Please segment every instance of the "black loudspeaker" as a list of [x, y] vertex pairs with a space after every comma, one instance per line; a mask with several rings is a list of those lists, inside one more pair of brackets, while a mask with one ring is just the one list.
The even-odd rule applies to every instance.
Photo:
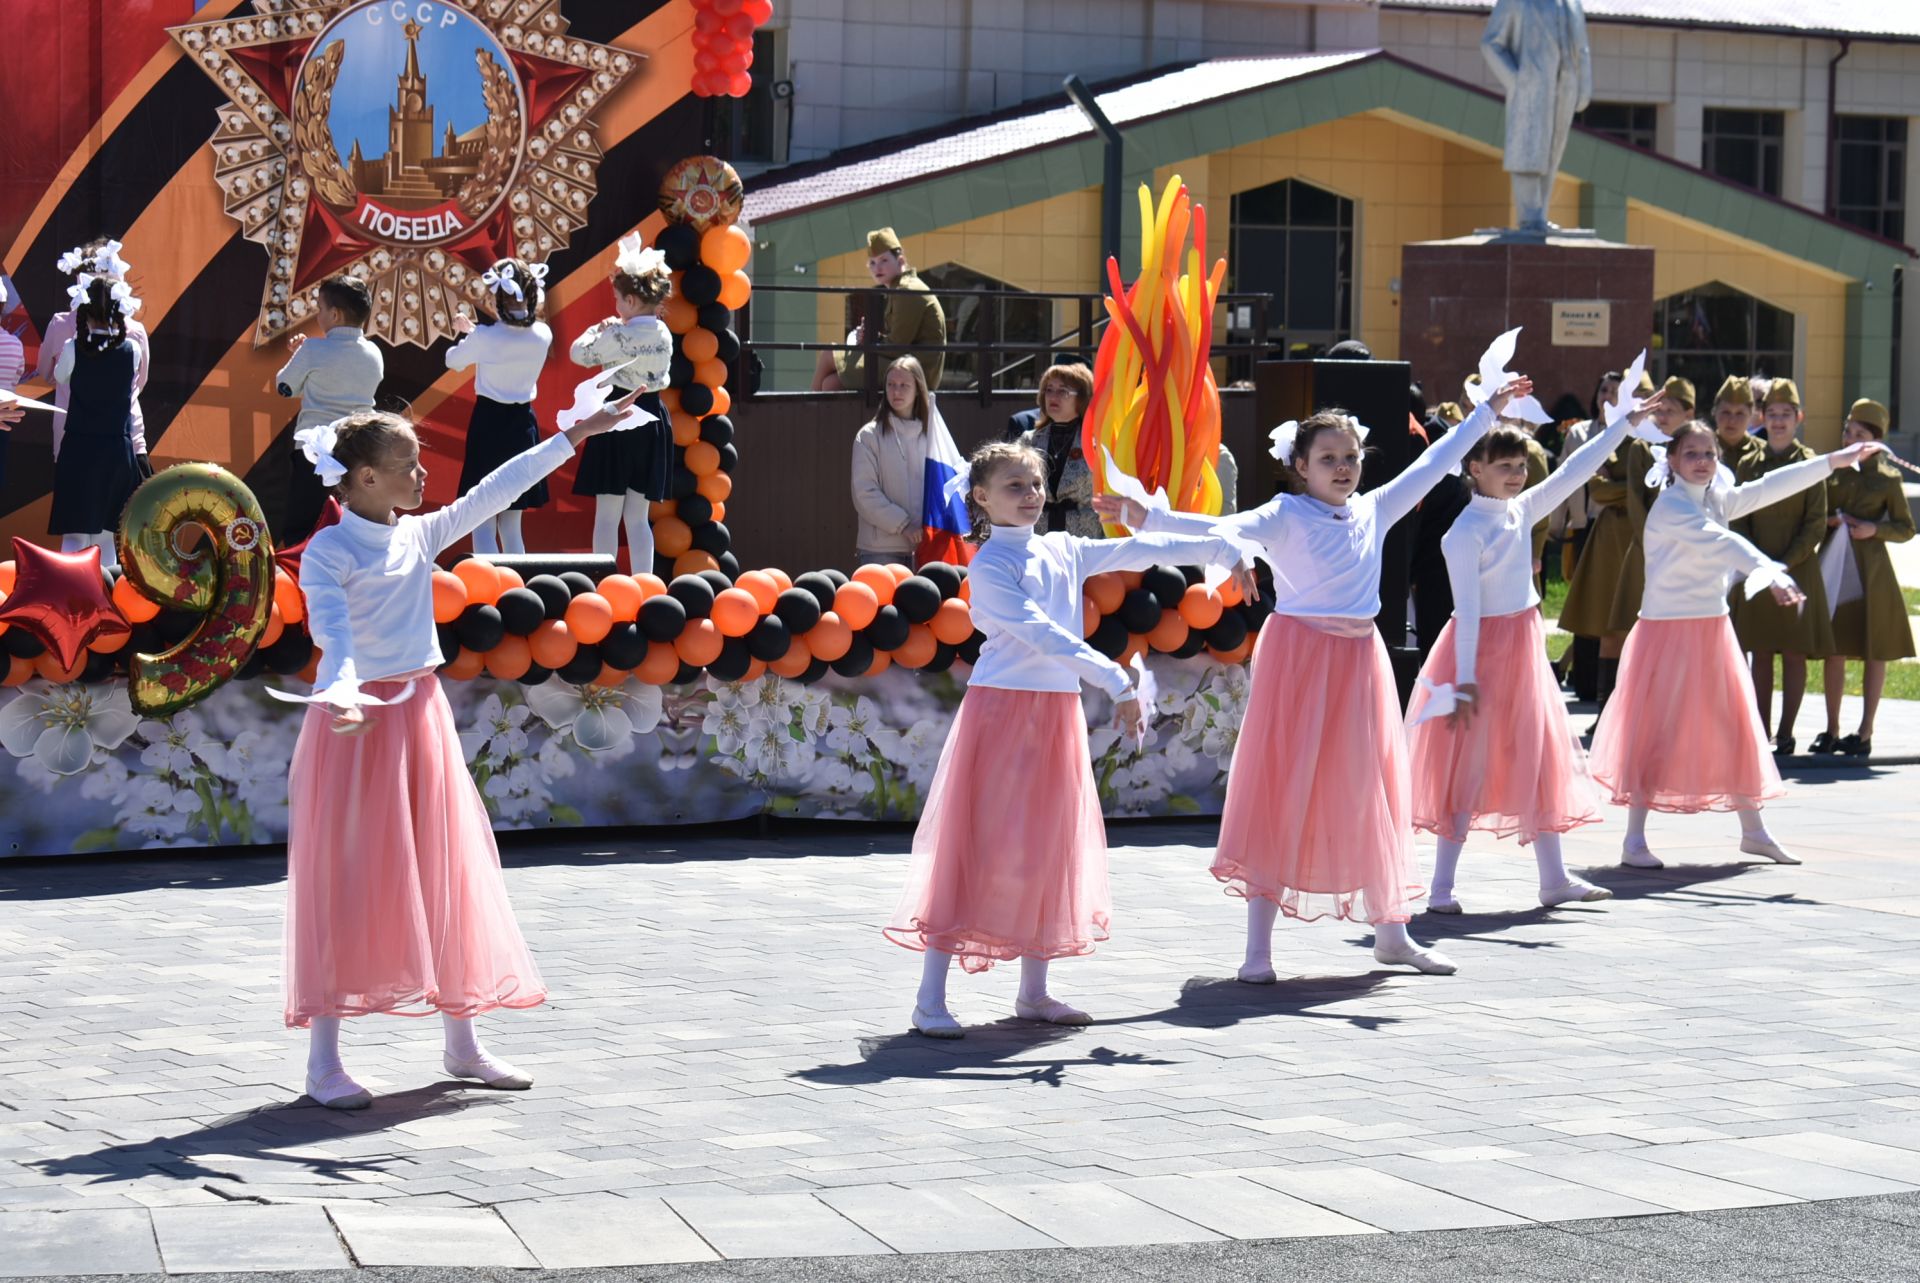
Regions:
[[541, 575], [559, 576], [576, 571], [586, 575], [596, 583], [617, 571], [616, 557], [610, 555], [552, 553], [528, 553], [524, 554], [481, 554], [477, 558], [490, 565], [512, 569], [525, 580]]
[[[1340, 408], [1370, 429], [1360, 491], [1371, 491], [1399, 475], [1415, 457], [1419, 443], [1409, 430], [1410, 363], [1394, 361], [1317, 360], [1259, 362], [1255, 369], [1256, 401], [1261, 436], [1288, 419], [1303, 420], [1321, 409]], [[1394, 525], [1384, 541], [1377, 625], [1390, 648], [1404, 646], [1407, 628], [1407, 609], [1413, 516]], [[1267, 496], [1284, 487], [1279, 462], [1264, 454], [1268, 469]], [[1243, 507], [1252, 507], [1261, 493], [1244, 481]]]

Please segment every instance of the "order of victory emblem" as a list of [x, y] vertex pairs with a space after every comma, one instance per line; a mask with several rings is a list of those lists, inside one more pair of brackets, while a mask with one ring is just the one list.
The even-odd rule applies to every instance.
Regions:
[[259, 347], [313, 321], [320, 281], [341, 272], [367, 279], [375, 303], [369, 336], [426, 347], [451, 333], [455, 317], [486, 297], [479, 277], [503, 255], [542, 263], [585, 223], [602, 155], [592, 114], [639, 67], [639, 54], [568, 37], [558, 0], [256, 0], [257, 16], [170, 28], [173, 39], [228, 97], [210, 145], [226, 210], [269, 255], [269, 271], [253, 341]]

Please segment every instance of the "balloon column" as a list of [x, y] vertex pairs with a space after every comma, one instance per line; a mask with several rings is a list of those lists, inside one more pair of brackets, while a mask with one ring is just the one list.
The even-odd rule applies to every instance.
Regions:
[[754, 32], [769, 21], [773, 12], [772, 0], [694, 0], [695, 24], [693, 37], [694, 69], [691, 85], [694, 96], [743, 98], [750, 90]]
[[735, 225], [741, 208], [742, 188], [737, 172], [718, 158], [704, 156], [685, 159], [669, 171], [660, 192], [660, 207], [669, 224], [655, 240], [672, 273], [673, 293], [660, 315], [674, 336], [675, 349], [662, 402], [669, 413], [676, 448], [672, 499], [650, 505], [657, 553], [653, 569], [662, 580], [716, 569], [732, 579], [741, 573], [724, 520], [738, 454], [730, 411], [729, 372], [741, 353], [741, 342], [732, 327], [732, 312], [746, 303], [752, 290], [746, 269], [753, 249], [747, 233]]
[[1093, 395], [1083, 423], [1083, 447], [1099, 488], [1106, 491], [1102, 447], [1150, 491], [1165, 488], [1175, 510], [1219, 514], [1222, 494], [1215, 468], [1221, 433], [1220, 397], [1208, 357], [1211, 346], [1214, 307], [1227, 267], [1222, 258], [1203, 276], [1207, 228], [1204, 207], [1193, 204], [1178, 174], [1167, 185], [1157, 208], [1144, 184], [1139, 191], [1142, 219], [1141, 272], [1131, 288], [1122, 288], [1118, 261], [1106, 262], [1110, 295], [1104, 300], [1110, 319], [1096, 357]]

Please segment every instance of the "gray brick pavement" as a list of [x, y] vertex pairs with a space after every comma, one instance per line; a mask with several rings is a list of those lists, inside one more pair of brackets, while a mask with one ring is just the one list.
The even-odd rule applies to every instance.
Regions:
[[312, 1268], [408, 1264], [627, 1266], [770, 1255], [921, 1252], [1410, 1231], [1772, 1205], [1920, 1188], [1920, 867], [1920, 770], [1810, 774], [1769, 821], [1809, 862], [1793, 870], [1740, 861], [1725, 818], [1655, 819], [1653, 841], [1675, 867], [1651, 875], [1610, 867], [1618, 824], [1574, 835], [1568, 850], [1619, 898], [1547, 913], [1531, 903], [1530, 860], [1512, 845], [1478, 844], [1465, 857], [1462, 918], [1416, 922], [1463, 964], [1451, 979], [1398, 974], [1372, 964], [1366, 928], [1330, 923], [1282, 927], [1274, 988], [1233, 983], [1242, 914], [1203, 874], [1208, 825], [1145, 824], [1114, 829], [1115, 940], [1092, 958], [1059, 963], [1056, 987], [1099, 1017], [1087, 1030], [1064, 1030], [1011, 1020], [1012, 972], [954, 978], [955, 1007], [977, 1025], [962, 1043], [934, 1043], [903, 1032], [918, 961], [877, 936], [904, 868], [905, 832], [825, 829], [610, 841], [509, 850], [511, 890], [556, 998], [544, 1009], [486, 1019], [490, 1041], [540, 1080], [531, 1094], [494, 1094], [441, 1080], [434, 1021], [350, 1021], [347, 1061], [380, 1097], [365, 1115], [339, 1115], [298, 1102], [302, 1040], [277, 1026], [282, 859], [245, 857], [0, 865], [0, 1230], [10, 1249], [0, 1275]]

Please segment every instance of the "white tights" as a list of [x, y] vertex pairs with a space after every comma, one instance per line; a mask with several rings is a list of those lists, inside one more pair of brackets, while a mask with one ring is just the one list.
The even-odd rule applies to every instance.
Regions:
[[[954, 955], [929, 948], [924, 953], [922, 980], [916, 996], [916, 1006], [930, 1014], [947, 1012], [947, 981]], [[1039, 1004], [1049, 999], [1047, 979], [1050, 960], [1025, 957], [1021, 960], [1021, 978], [1017, 1000], [1024, 1003]]]
[[[1247, 899], [1247, 943], [1243, 974], [1271, 969], [1272, 934], [1279, 912], [1278, 903], [1264, 897], [1255, 897]], [[1376, 945], [1403, 950], [1418, 950], [1423, 948], [1411, 939], [1406, 923], [1394, 922], [1373, 923]]]
[[510, 510], [482, 521], [473, 532], [473, 546], [476, 554], [486, 555], [498, 553], [523, 554], [527, 551], [522, 530], [522, 510]]
[[103, 569], [110, 569], [118, 566], [115, 536], [110, 530], [85, 534], [66, 534], [62, 536], [62, 552], [68, 554], [79, 552], [90, 546], [98, 546], [101, 550], [101, 565]]
[[621, 527], [624, 523], [630, 558], [630, 572], [635, 575], [652, 572], [655, 551], [647, 498], [631, 489], [621, 495], [595, 495], [595, 511], [592, 536], [592, 550], [597, 555], [617, 556]]
[[[1533, 843], [1540, 889], [1544, 893], [1565, 886], [1569, 880], [1564, 864], [1560, 833], [1555, 832], [1539, 832]], [[1444, 903], [1452, 900], [1456, 882], [1457, 868], [1464, 844], [1462, 840], [1442, 836], [1437, 839], [1436, 863], [1430, 893], [1432, 902]], [[1466, 832], [1467, 817], [1455, 817], [1455, 832]]]
[[[1644, 851], [1648, 846], [1644, 830], [1651, 808], [1636, 805], [1629, 808], [1625, 846]], [[1771, 841], [1758, 808], [1736, 808], [1735, 813], [1741, 828], [1743, 838], [1758, 838]]]
[[[344, 1070], [340, 1049], [341, 1017], [313, 1017], [310, 1026], [310, 1040], [307, 1072], [310, 1082], [321, 1082], [330, 1073]], [[443, 1013], [444, 1048], [447, 1054], [456, 1060], [467, 1064], [490, 1061], [488, 1054], [477, 1038], [474, 1019], [459, 1018]]]

